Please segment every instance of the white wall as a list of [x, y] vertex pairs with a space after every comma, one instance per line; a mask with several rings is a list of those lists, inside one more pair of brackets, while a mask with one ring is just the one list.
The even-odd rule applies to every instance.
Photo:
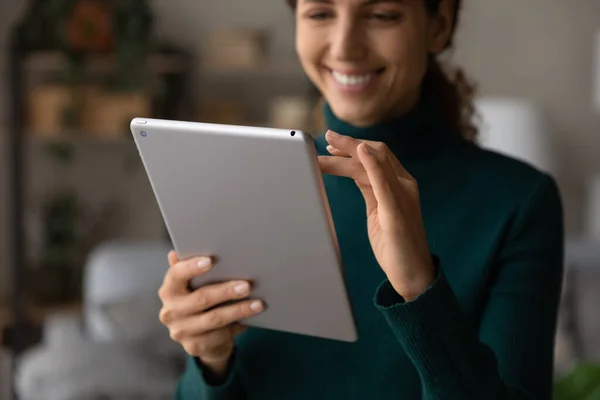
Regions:
[[[593, 31], [600, 28], [600, 2], [593, 0], [566, 1], [562, 0], [465, 0], [463, 23], [459, 35], [455, 57], [479, 83], [482, 94], [524, 96], [541, 102], [548, 110], [555, 128], [554, 136], [563, 153], [567, 172], [559, 179], [566, 199], [569, 229], [575, 232], [580, 225], [578, 210], [582, 199], [582, 184], [591, 171], [600, 171], [600, 136], [598, 132], [600, 117], [592, 113], [590, 103]], [[153, 0], [159, 31], [195, 51], [199, 51], [202, 32], [211, 26], [232, 24], [253, 27], [270, 27], [274, 33], [273, 51], [284, 56], [293, 55], [293, 19], [283, 0]], [[6, 186], [0, 186], [0, 295], [7, 290], [6, 256]], [[156, 210], [150, 207], [131, 218], [127, 232], [132, 235], [153, 235], [157, 229]], [[0, 1], [0, 46], [5, 47], [9, 26], [24, 4], [24, 0]], [[140, 183], [136, 189], [128, 188], [122, 177], [115, 187], [121, 188], [123, 197], [133, 204], [149, 194], [149, 189]], [[0, 185], [4, 185], [5, 155], [3, 147], [0, 159]], [[114, 170], [106, 172], [104, 180], [106, 189], [111, 176], [118, 180], [120, 175]], [[5, 120], [6, 107], [0, 96], [0, 124]], [[46, 165], [41, 161], [32, 168], [45, 171]], [[5, 65], [4, 50], [0, 55], [1, 65]], [[76, 180], [85, 182], [86, 175], [80, 174]], [[0, 80], [1, 91], [6, 80]]]
[[502, 95], [526, 97], [538, 102], [544, 107], [554, 129], [553, 138], [562, 158], [564, 173], [558, 176], [565, 200], [569, 232], [577, 231], [581, 225], [580, 207], [584, 197], [585, 181], [591, 172], [600, 173], [600, 116], [592, 112], [591, 97], [593, 46], [594, 32], [600, 29], [600, 2], [596, 0], [565, 1], [561, 0], [466, 0], [462, 24], [455, 53], [455, 57], [480, 84], [480, 95]]

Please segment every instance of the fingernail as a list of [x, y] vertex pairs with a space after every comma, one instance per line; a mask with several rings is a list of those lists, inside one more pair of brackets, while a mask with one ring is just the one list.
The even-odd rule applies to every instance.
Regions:
[[255, 312], [259, 312], [263, 310], [263, 305], [261, 301], [253, 301], [250, 305], [250, 309]]
[[197, 267], [203, 270], [208, 270], [211, 266], [211, 259], [207, 257], [201, 257], [197, 262]]
[[330, 151], [330, 153], [336, 150], [333, 146], [329, 145], [326, 148], [329, 153]]
[[366, 154], [371, 155], [373, 154], [372, 148], [368, 145], [365, 143], [364, 142], [361, 146]]
[[339, 134], [338, 133], [331, 130], [328, 130], [327, 132], [327, 136], [328, 135], [335, 137], [339, 137], [341, 135]]
[[248, 283], [244, 282], [239, 284], [234, 287], [234, 291], [239, 295], [244, 295], [248, 293], [250, 288]]

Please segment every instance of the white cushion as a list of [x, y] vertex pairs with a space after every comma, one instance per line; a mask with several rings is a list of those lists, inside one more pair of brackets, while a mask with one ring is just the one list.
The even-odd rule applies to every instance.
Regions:
[[50, 400], [117, 399], [135, 398], [152, 399], [165, 399], [172, 398], [181, 371], [163, 362], [160, 358], [146, 352], [144, 348], [128, 345], [122, 345], [82, 341], [69, 346], [46, 347], [39, 346], [29, 350], [20, 356], [17, 363], [15, 385], [20, 398], [24, 400]]
[[123, 241], [114, 241], [98, 246], [89, 256], [85, 266], [83, 291], [84, 297], [85, 330], [87, 335], [94, 340], [112, 341], [118, 338], [113, 326], [103, 313], [103, 305], [126, 300], [141, 294], [151, 293], [156, 296], [168, 267], [167, 254], [172, 248], [167, 242]]

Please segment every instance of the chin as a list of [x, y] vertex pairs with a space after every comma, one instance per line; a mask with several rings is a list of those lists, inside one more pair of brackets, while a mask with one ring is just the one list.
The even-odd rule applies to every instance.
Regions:
[[378, 114], [372, 110], [373, 106], [372, 107], [373, 102], [357, 102], [337, 101], [333, 100], [329, 101], [329, 105], [337, 118], [350, 124], [359, 127], [372, 125], [378, 122], [379, 118]]

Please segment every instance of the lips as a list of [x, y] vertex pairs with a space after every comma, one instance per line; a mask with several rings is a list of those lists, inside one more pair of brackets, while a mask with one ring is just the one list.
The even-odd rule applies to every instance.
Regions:
[[371, 70], [370, 72], [362, 71], [342, 71], [334, 69], [329, 69], [331, 76], [340, 89], [344, 91], [359, 92], [367, 89], [378, 76], [383, 72], [384, 68], [377, 70]]
[[357, 75], [346, 74], [335, 71], [332, 71], [332, 75], [336, 82], [340, 84], [348, 86], [359, 85], [365, 84], [371, 81], [376, 75], [375, 73], [372, 73]]

